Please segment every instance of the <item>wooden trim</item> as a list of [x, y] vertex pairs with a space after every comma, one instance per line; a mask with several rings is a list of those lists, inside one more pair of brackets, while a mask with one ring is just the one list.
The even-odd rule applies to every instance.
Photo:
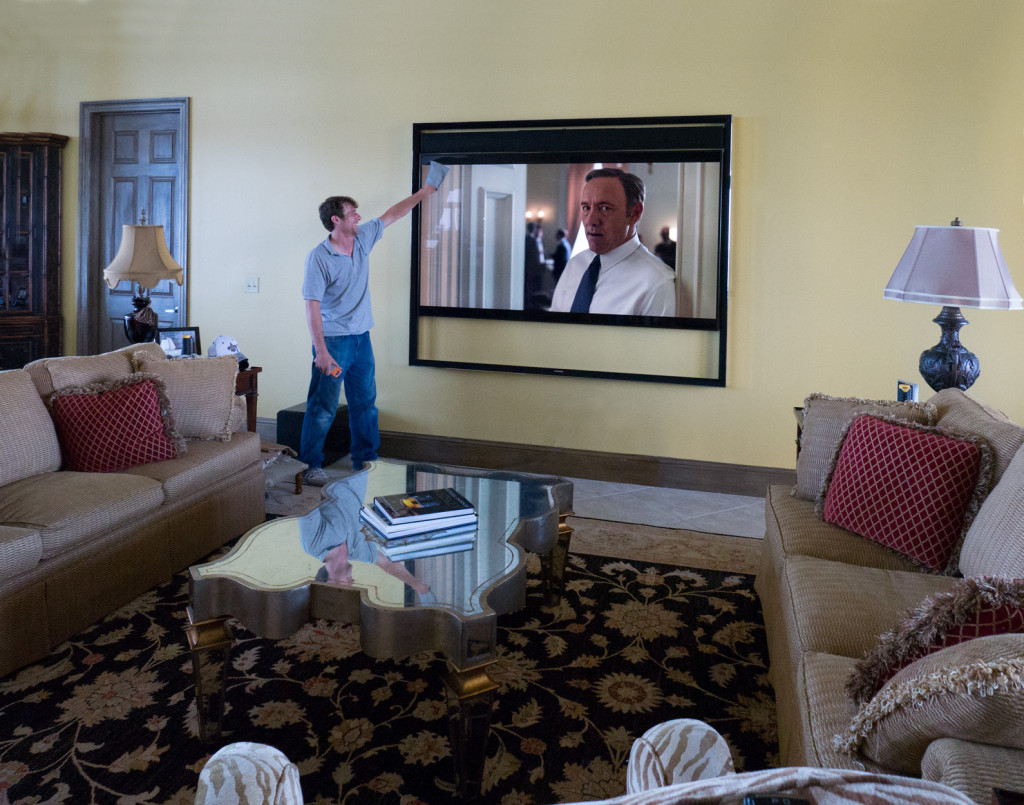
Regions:
[[61, 148], [65, 146], [69, 138], [64, 135], [40, 132], [19, 133], [13, 132], [0, 132], [0, 145], [42, 145], [55, 146]]
[[463, 466], [556, 475], [605, 481], [763, 497], [769, 484], [795, 484], [795, 470], [687, 460], [662, 457], [602, 452], [382, 431], [380, 455], [403, 460], [435, 462]]

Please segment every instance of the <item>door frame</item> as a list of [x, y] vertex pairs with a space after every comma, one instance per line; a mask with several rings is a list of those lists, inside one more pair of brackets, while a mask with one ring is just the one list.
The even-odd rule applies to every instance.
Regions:
[[184, 225], [176, 228], [169, 248], [185, 272], [178, 318], [181, 325], [187, 323], [188, 277], [188, 214], [190, 159], [190, 100], [186, 97], [129, 100], [82, 102], [80, 106], [80, 130], [78, 196], [77, 304], [76, 352], [79, 356], [98, 352], [98, 329], [103, 295], [101, 258], [99, 254], [102, 208], [100, 200], [103, 178], [100, 173], [103, 118], [108, 115], [161, 112], [178, 112], [177, 138], [180, 144], [183, 170], [174, 202], [178, 218]]

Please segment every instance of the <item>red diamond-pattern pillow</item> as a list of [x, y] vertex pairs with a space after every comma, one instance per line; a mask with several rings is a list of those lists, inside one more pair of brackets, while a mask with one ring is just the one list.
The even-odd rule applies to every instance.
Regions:
[[85, 472], [112, 472], [140, 464], [170, 459], [176, 457], [176, 445], [165, 432], [158, 391], [153, 379], [128, 378], [123, 385], [102, 392], [78, 391], [61, 392], [53, 396], [51, 403], [64, 460], [64, 469]]
[[881, 635], [877, 646], [856, 663], [854, 672], [847, 683], [847, 690], [857, 704], [870, 700], [892, 676], [921, 657], [969, 640], [999, 634], [1024, 633], [1024, 579], [980, 578], [957, 579], [951, 591], [930, 595], [906, 614], [897, 627]]
[[871, 416], [860, 416], [853, 420], [841, 447], [825, 497], [823, 512], [824, 520], [887, 546], [935, 571], [952, 572], [955, 568], [954, 552], [960, 541], [969, 504], [978, 484], [981, 465], [981, 448], [974, 440], [956, 438], [927, 429], [894, 424]]

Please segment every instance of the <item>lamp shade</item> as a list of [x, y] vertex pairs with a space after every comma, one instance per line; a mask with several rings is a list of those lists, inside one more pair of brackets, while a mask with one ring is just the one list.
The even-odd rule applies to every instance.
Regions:
[[1015, 310], [1024, 308], [1024, 303], [1013, 283], [999, 246], [997, 229], [952, 225], [948, 226], [916, 226], [913, 237], [884, 290], [884, 298], [910, 302], [969, 308]]
[[103, 272], [104, 281], [112, 290], [120, 281], [131, 281], [151, 290], [162, 280], [173, 280], [179, 285], [183, 285], [183, 270], [174, 260], [170, 254], [165, 240], [162, 225], [123, 225], [122, 230], [122, 238], [117, 252], [113, 260]]

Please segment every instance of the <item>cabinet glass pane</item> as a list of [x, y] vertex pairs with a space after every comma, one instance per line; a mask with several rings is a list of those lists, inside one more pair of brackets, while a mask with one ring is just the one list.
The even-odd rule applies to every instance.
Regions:
[[15, 153], [13, 184], [13, 212], [10, 231], [9, 258], [7, 283], [8, 287], [7, 310], [29, 310], [31, 299], [31, 281], [32, 213], [31, 209], [32, 195], [32, 154], [19, 151]]
[[0, 154], [0, 218], [5, 223], [0, 232], [0, 312], [6, 311], [8, 295], [7, 288], [8, 269], [7, 262], [7, 230], [6, 226], [8, 197], [7, 188], [8, 164], [11, 156], [4, 150]]

